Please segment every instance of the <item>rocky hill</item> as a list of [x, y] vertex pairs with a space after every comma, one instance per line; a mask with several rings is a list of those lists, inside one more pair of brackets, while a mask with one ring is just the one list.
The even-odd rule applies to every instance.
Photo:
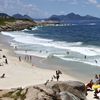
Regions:
[[83, 16], [82, 16], [78, 14], [72, 13], [70, 13], [66, 15], [53, 15], [47, 20], [100, 20], [100, 18], [94, 17], [89, 15]]
[[7, 14], [5, 13], [0, 13], [0, 19], [8, 19], [12, 17]]
[[61, 23], [100, 23], [100, 18], [99, 18], [92, 16], [88, 15], [84, 16], [82, 16], [78, 14], [72, 13], [70, 13], [66, 15], [53, 15], [46, 20], [49, 21], [57, 21]]
[[[29, 16], [25, 15], [24, 14], [23, 18], [19, 19], [20, 18], [14, 18], [14, 17], [4, 13], [0, 13], [0, 31], [12, 31], [23, 30], [23, 29], [32, 27], [36, 25], [36, 23], [32, 20], [31, 20]], [[16, 16], [17, 16], [17, 15], [16, 14]]]
[[16, 31], [26, 29], [30, 29], [32, 27], [36, 26], [36, 23], [32, 21], [26, 21], [20, 20], [17, 20], [13, 21], [5, 21], [3, 25], [0, 25], [0, 31]]
[[15, 14], [11, 17], [14, 17], [16, 19], [25, 19], [34, 20], [29, 16], [27, 15]]
[[8, 90], [0, 90], [0, 100], [86, 100], [86, 92], [85, 85], [83, 83], [76, 81], [68, 81], [66, 82], [50, 82], [46, 84], [44, 84], [33, 86], [27, 87], [23, 89], [21, 88], [14, 89]]

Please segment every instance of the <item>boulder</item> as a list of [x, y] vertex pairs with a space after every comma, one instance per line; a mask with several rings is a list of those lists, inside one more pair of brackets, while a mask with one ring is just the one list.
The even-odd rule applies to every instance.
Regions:
[[38, 85], [34, 86], [27, 87], [22, 89], [23, 88], [12, 89], [14, 90], [10, 89], [12, 90], [4, 90], [0, 91], [0, 100], [86, 100], [86, 92], [85, 85], [83, 83], [76, 81], [68, 81], [64, 82], [60, 81], [57, 82], [53, 81], [54, 82], [50, 82], [45, 85], [45, 84]]

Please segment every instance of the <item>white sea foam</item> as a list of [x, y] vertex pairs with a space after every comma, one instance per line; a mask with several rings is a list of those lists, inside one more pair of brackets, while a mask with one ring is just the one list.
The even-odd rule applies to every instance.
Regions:
[[74, 42], [70, 43], [58, 41], [54, 41], [49, 39], [45, 39], [37, 37], [36, 38], [33, 34], [29, 34], [22, 32], [0, 32], [4, 35], [10, 36], [14, 38], [13, 40], [16, 40], [14, 41], [20, 42], [26, 44], [35, 44], [47, 47], [56, 48], [61, 49], [68, 50], [79, 53], [85, 55], [89, 56], [93, 56], [100, 55], [100, 48], [92, 47], [90, 47], [82, 46], [82, 42]]
[[90, 23], [87, 25], [96, 25], [96, 23]]
[[[82, 43], [80, 42], [69, 43], [57, 41], [55, 41], [47, 39], [43, 39], [36, 37], [35, 37], [31, 34], [27, 34], [23, 32], [2, 32], [3, 35], [7, 35], [13, 37], [15, 41], [27, 44], [37, 44], [48, 47], [55, 48], [58, 50], [59, 49], [69, 50], [75, 52], [85, 55], [89, 56], [93, 56], [100, 55], [100, 48], [92, 47], [82, 47]], [[79, 59], [71, 58], [65, 58], [61, 55], [57, 55], [58, 57], [64, 60], [76, 61], [86, 63], [92, 65], [98, 65], [99, 67], [99, 63], [96, 64], [93, 60], [91, 61], [83, 61]], [[37, 56], [42, 57], [46, 57], [49, 55], [43, 54], [41, 54], [37, 52], [28, 52], [29, 55], [32, 55], [30, 54]], [[21, 51], [23, 52], [16, 52], [19, 53], [23, 54], [25, 52]], [[17, 44], [11, 44], [15, 46]]]
[[47, 56], [46, 54], [37, 52], [29, 51], [27, 53], [24, 51], [15, 51], [15, 53], [19, 54], [28, 55], [40, 57], [47, 58], [48, 54]]
[[100, 58], [98, 59], [96, 59], [98, 62], [96, 64], [95, 60], [95, 59], [90, 59], [92, 60], [89, 59], [85, 60], [77, 58], [65, 58], [64, 55], [54, 55], [54, 56], [66, 61], [72, 61], [79, 62], [91, 65], [96, 66], [100, 66]]
[[31, 29], [33, 30], [38, 30], [38, 27], [36, 26]]
[[1, 32], [1, 34], [12, 37], [15, 37], [15, 35], [14, 35], [9, 32]]
[[[47, 39], [36, 37], [32, 34], [30, 34], [20, 31], [16, 31], [18, 32], [1, 32], [1, 34], [6, 35], [14, 38], [12, 39], [18, 42], [23, 43], [25, 45], [39, 45], [43, 47], [41, 48], [48, 48], [50, 49], [47, 54], [46, 52], [44, 53], [45, 52], [40, 53], [39, 51], [28, 51], [27, 53], [28, 55], [32, 55], [46, 58], [51, 54], [54, 54], [54, 56], [64, 60], [71, 61], [75, 61], [85, 63], [91, 65], [100, 66], [100, 58], [98, 58], [99, 55], [100, 57], [100, 49], [99, 47], [89, 46], [85, 46], [81, 43], [83, 42], [73, 42], [71, 43], [58, 41], [54, 41], [50, 39]], [[64, 56], [67, 54], [63, 54], [67, 52], [66, 51], [77, 53], [81, 55], [82, 56], [87, 55], [85, 56], [91, 57], [95, 57], [91, 59], [82, 60], [84, 59], [81, 58], [73, 57], [69, 58]], [[16, 53], [21, 54], [26, 54], [25, 51], [16, 51]], [[19, 44], [15, 42], [10, 44], [12, 45], [10, 46], [18, 46]], [[98, 63], [95, 62], [95, 58], [98, 62]], [[97, 59], [96, 57], [97, 56]]]
[[25, 29], [21, 31], [25, 32], [23, 31], [30, 31], [27, 29]]

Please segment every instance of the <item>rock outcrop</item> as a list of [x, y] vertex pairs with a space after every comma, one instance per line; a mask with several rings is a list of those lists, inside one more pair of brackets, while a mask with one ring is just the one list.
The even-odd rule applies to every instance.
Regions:
[[0, 25], [0, 31], [17, 31], [25, 29], [30, 29], [30, 27], [36, 26], [36, 23], [32, 21], [27, 21], [17, 20], [13, 22], [5, 22], [5, 25]]
[[86, 92], [85, 85], [83, 83], [75, 81], [68, 81], [66, 82], [50, 82], [46, 85], [43, 84], [34, 86], [27, 87], [23, 89], [21, 88], [14, 89], [8, 90], [0, 90], [0, 100], [86, 100]]

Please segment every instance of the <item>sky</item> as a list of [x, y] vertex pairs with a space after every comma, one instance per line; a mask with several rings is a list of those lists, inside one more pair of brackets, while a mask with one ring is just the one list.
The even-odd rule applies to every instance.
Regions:
[[26, 14], [34, 18], [45, 18], [50, 17], [50, 16], [55, 14], [58, 15], [64, 14], [65, 15], [69, 13], [74, 12], [74, 13], [82, 15], [82, 16], [87, 15], [91, 15], [96, 17], [100, 17], [100, 0], [0, 0], [0, 12], [6, 13], [10, 15], [17, 14], [15, 13], [24, 14], [22, 15]]

